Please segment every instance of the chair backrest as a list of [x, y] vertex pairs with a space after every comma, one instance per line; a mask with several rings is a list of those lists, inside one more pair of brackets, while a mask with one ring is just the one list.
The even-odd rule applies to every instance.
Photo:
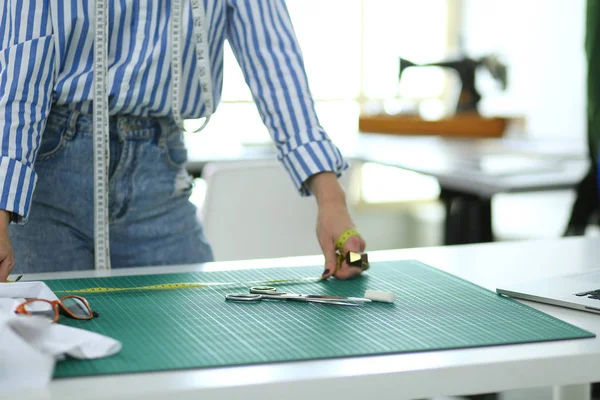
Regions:
[[[211, 243], [216, 260], [220, 261], [319, 254], [321, 251], [316, 236], [317, 205], [314, 197], [302, 197], [296, 190], [281, 163], [275, 160], [255, 161], [210, 163], [203, 168], [202, 176], [206, 182], [206, 195], [201, 212], [206, 237]], [[349, 170], [341, 179], [341, 185], [347, 189], [352, 175]]]

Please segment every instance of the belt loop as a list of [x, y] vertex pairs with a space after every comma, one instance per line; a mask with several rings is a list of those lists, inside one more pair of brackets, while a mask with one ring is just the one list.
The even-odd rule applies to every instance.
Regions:
[[116, 120], [115, 127], [120, 142], [125, 142], [127, 139], [127, 120], [122, 116], [116, 116], [115, 118]]
[[77, 131], [77, 121], [80, 115], [81, 115], [79, 111], [74, 109], [70, 113], [67, 122], [67, 128], [65, 132], [65, 138], [70, 140], [74, 137]]
[[170, 131], [170, 128], [167, 122], [167, 119], [163, 118], [158, 118], [159, 125], [160, 127], [159, 132], [158, 143], [159, 147], [163, 148], [166, 147], [166, 143], [167, 137]]

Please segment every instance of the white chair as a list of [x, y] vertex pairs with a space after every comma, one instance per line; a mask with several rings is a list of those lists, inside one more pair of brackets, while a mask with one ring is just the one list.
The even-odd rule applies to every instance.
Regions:
[[[316, 237], [316, 224], [317, 210], [315, 197], [301, 197], [281, 164], [275, 160], [271, 161], [253, 161], [208, 163], [203, 170], [202, 177], [206, 182], [206, 196], [200, 212], [206, 235], [212, 246], [217, 261], [321, 254], [321, 250]], [[341, 185], [347, 190], [352, 178], [352, 167], [341, 178]]]

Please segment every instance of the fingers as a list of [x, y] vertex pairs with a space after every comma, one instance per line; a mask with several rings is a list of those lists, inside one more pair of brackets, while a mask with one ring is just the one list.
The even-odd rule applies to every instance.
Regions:
[[14, 264], [14, 262], [12, 258], [7, 257], [1, 262], [0, 263], [0, 282], [6, 282], [7, 279], [13, 268]]
[[[346, 279], [350, 279], [359, 275], [363, 272], [363, 269], [359, 267], [348, 265], [345, 259], [344, 259], [341, 266], [335, 274], [336, 278], [344, 280]], [[347, 241], [344, 247], [344, 254], [350, 251], [352, 252], [361, 253], [365, 251], [366, 245], [365, 241], [361, 237], [357, 236], [351, 236]]]
[[324, 271], [322, 275], [322, 279], [326, 279], [330, 277], [335, 273], [337, 265], [337, 254], [335, 250], [335, 246], [333, 242], [328, 242], [324, 244], [322, 249], [324, 253], [325, 259], [325, 267]]
[[0, 282], [6, 282], [7, 279], [14, 266], [14, 253], [10, 241], [8, 231], [8, 225], [10, 221], [10, 213], [4, 210], [0, 210]]
[[14, 266], [14, 253], [11, 245], [9, 240], [2, 237], [2, 232], [0, 232], [0, 282], [6, 282], [6, 281]]

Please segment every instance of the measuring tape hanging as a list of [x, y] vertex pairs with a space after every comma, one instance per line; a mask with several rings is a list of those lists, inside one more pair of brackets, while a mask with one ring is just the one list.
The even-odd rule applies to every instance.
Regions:
[[[94, 208], [94, 234], [95, 268], [99, 270], [107, 270], [111, 268], [109, 238], [109, 202], [108, 173], [110, 160], [109, 145], [109, 113], [107, 71], [108, 23], [108, 13], [107, 0], [96, 0], [94, 8], [95, 13], [95, 34], [93, 64], [94, 68], [93, 115]], [[207, 125], [214, 108], [208, 38], [208, 23], [202, 0], [191, 0], [193, 19], [193, 36], [195, 43], [197, 72], [200, 83], [205, 120], [203, 124], [196, 132], [200, 131]], [[171, 11], [171, 81], [172, 115], [178, 127], [183, 130], [183, 124], [180, 112], [181, 74], [181, 42], [182, 0], [173, 0]]]
[[[208, 37], [208, 23], [204, 6], [201, 0], [191, 0], [191, 4], [193, 25], [193, 36], [195, 43], [196, 65], [197, 73], [201, 88], [201, 97], [204, 110], [205, 122], [194, 133], [198, 132], [206, 127], [214, 110], [214, 104], [212, 84]], [[172, 43], [171, 50], [172, 86], [171, 90], [172, 108], [173, 117], [178, 127], [183, 130], [183, 123], [180, 111], [181, 75], [181, 22], [183, 14], [181, 4], [181, 0], [173, 0], [171, 12], [171, 37]]]
[[95, 265], [96, 269], [107, 270], [111, 268], [110, 261], [108, 207], [108, 171], [110, 159], [109, 150], [109, 115], [107, 85], [107, 56], [108, 34], [108, 12], [106, 0], [95, 0], [95, 18], [96, 24], [95, 29], [94, 56], [93, 60], [94, 66], [93, 130], [94, 193], [94, 239]]

